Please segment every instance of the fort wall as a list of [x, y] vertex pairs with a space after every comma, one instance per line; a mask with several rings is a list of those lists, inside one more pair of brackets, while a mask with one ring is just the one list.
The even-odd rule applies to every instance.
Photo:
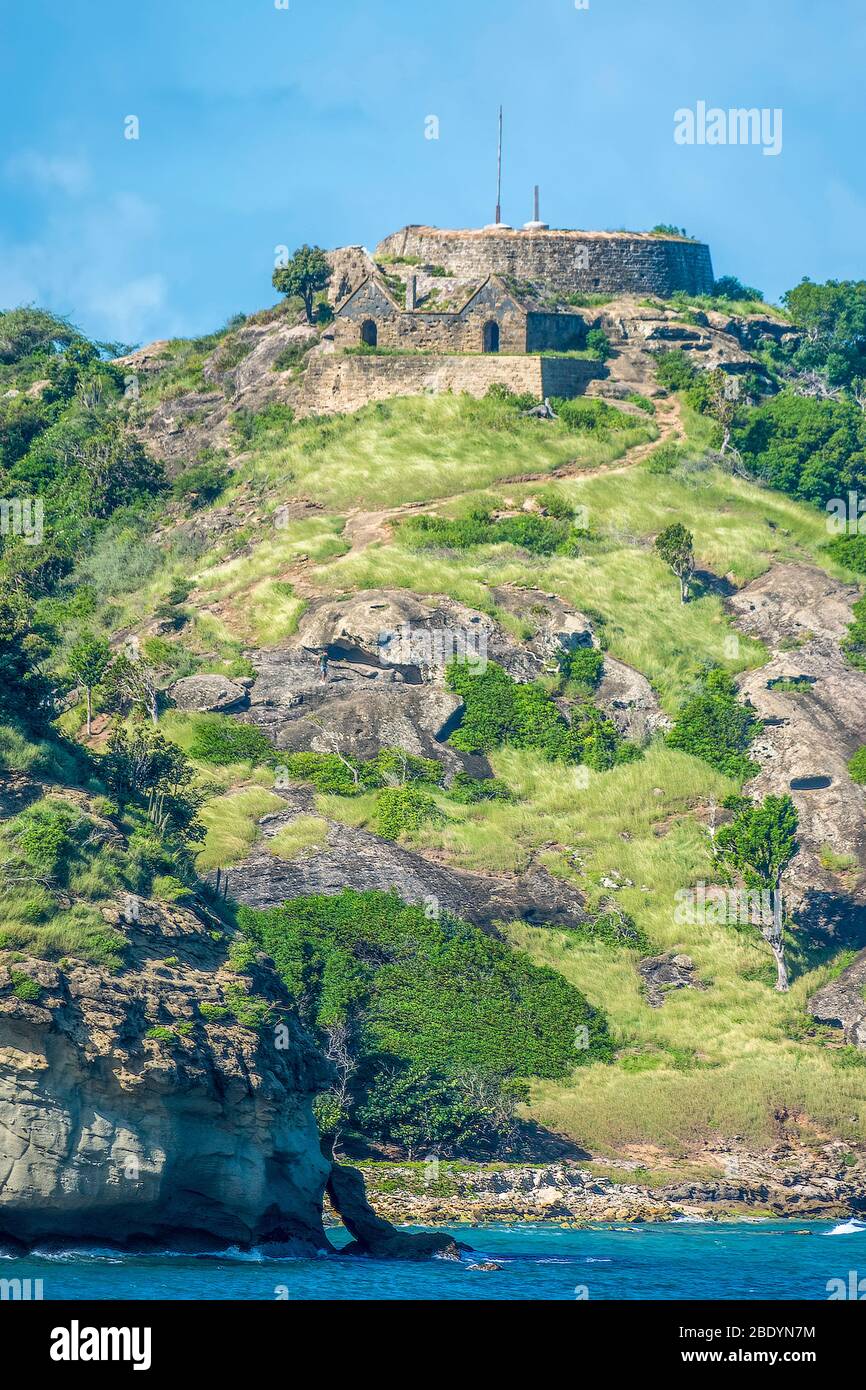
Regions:
[[409, 356], [354, 356], [338, 351], [311, 355], [306, 372], [299, 414], [352, 412], [373, 401], [399, 396], [463, 392], [481, 398], [494, 383], [499, 383], [518, 393], [529, 393], [540, 400], [546, 396], [567, 398], [583, 394], [589, 381], [603, 374], [601, 363], [577, 358], [547, 358], [539, 356], [494, 354], [474, 356], [417, 355]]
[[385, 238], [376, 249], [375, 257], [417, 258], [421, 263], [439, 265], [453, 274], [467, 277], [497, 274], [553, 287], [564, 293], [658, 294], [667, 297], [680, 290], [691, 295], [712, 293], [714, 274], [708, 245], [674, 237], [655, 236], [645, 233], [497, 230], [444, 230], [421, 226], [409, 226]]

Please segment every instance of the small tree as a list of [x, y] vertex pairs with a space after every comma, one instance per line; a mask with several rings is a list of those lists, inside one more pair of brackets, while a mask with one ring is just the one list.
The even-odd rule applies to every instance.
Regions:
[[695, 567], [692, 533], [680, 523], [674, 523], [659, 534], [655, 541], [655, 548], [661, 557], [679, 579], [681, 590], [681, 602], [686, 603], [689, 597], [689, 586]]
[[110, 703], [121, 712], [131, 709], [138, 713], [146, 713], [155, 727], [158, 721], [156, 670], [147, 662], [139, 658], [134, 660], [121, 653], [106, 670], [104, 682]]
[[321, 248], [304, 244], [294, 254], [288, 263], [275, 269], [272, 280], [275, 289], [288, 296], [298, 295], [303, 301], [307, 320], [310, 324], [314, 323], [313, 303], [315, 294], [328, 286], [331, 276], [331, 269], [325, 253]]
[[87, 711], [87, 734], [89, 738], [92, 733], [92, 692], [94, 687], [100, 683], [109, 665], [111, 653], [108, 641], [86, 633], [72, 648], [69, 655], [69, 668], [72, 675], [85, 688]]
[[784, 950], [784, 916], [780, 891], [782, 877], [797, 849], [798, 814], [790, 796], [770, 796], [760, 803], [744, 803], [735, 815], [733, 821], [716, 832], [714, 846], [718, 862], [741, 876], [747, 887], [769, 891], [772, 895], [772, 914], [760, 911], [758, 925], [762, 935], [771, 947], [777, 966], [777, 991], [786, 992], [789, 986]]

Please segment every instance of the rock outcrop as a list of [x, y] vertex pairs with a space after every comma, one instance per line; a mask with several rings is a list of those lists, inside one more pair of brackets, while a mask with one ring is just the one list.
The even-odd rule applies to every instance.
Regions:
[[[266, 961], [254, 967], [252, 981], [225, 968], [225, 943], [212, 939], [218, 925], [184, 909], [140, 902], [105, 928], [124, 933], [124, 966], [117, 972], [77, 960], [58, 965], [6, 956], [0, 966], [0, 1240], [26, 1247], [52, 1241], [195, 1250], [272, 1241], [299, 1255], [326, 1248], [320, 1206], [330, 1166], [321, 1154], [311, 1107], [312, 1094], [328, 1081], [328, 1067], [295, 1020], [284, 989]], [[237, 1021], [238, 998], [250, 984], [281, 1026], [248, 1027]]]
[[237, 710], [248, 703], [247, 685], [220, 675], [203, 674], [181, 678], [170, 687], [169, 693], [176, 706], [183, 711], [194, 712], [227, 712]]
[[402, 846], [357, 828], [326, 820], [325, 841], [286, 860], [270, 848], [272, 838], [297, 818], [314, 810], [310, 789], [297, 788], [281, 793], [292, 809], [266, 816], [261, 822], [262, 838], [243, 862], [227, 870], [228, 891], [235, 900], [250, 907], [268, 908], [305, 894], [337, 894], [347, 885], [359, 891], [397, 891], [406, 902], [450, 913], [483, 927], [514, 920], [572, 928], [587, 922], [584, 897], [570, 884], [537, 866], [520, 875], [487, 875], [446, 867]]
[[344, 1247], [341, 1253], [399, 1260], [422, 1260], [433, 1256], [458, 1260], [461, 1252], [472, 1248], [455, 1240], [449, 1234], [433, 1232], [409, 1233], [397, 1230], [387, 1221], [376, 1215], [367, 1199], [363, 1174], [351, 1166], [333, 1163], [326, 1189], [332, 1205], [353, 1238], [352, 1243]]
[[840, 975], [823, 986], [809, 1000], [806, 1007], [817, 1022], [840, 1029], [846, 1042], [862, 1049], [866, 1049], [866, 951], [862, 951]]
[[798, 901], [802, 919], [815, 928], [853, 940], [866, 940], [866, 790], [852, 781], [846, 764], [854, 752], [866, 743], [866, 673], [852, 669], [840, 649], [858, 592], [855, 586], [841, 584], [813, 566], [794, 563], [775, 566], [729, 599], [736, 626], [772, 647], [770, 663], [741, 677], [740, 692], [751, 700], [765, 725], [752, 750], [762, 770], [748, 787], [754, 795], [791, 794], [799, 814], [799, 851], [786, 878]]

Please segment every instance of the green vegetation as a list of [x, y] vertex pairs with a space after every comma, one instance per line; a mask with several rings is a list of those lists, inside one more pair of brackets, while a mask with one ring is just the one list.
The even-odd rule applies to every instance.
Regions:
[[332, 1134], [355, 1127], [373, 1138], [386, 1138], [396, 1115], [400, 1142], [411, 1152], [423, 1144], [441, 1145], [445, 1153], [468, 1147], [492, 1149], [509, 1136], [514, 1102], [523, 1093], [514, 1084], [529, 1076], [564, 1077], [577, 1065], [609, 1059], [612, 1050], [603, 1018], [554, 971], [534, 967], [524, 956], [457, 919], [428, 917], [422, 909], [405, 905], [395, 894], [345, 891], [335, 897], [306, 896], [264, 913], [242, 908], [238, 919], [249, 941], [272, 956], [307, 1025], [315, 1030], [338, 1064], [339, 1077], [320, 1113], [328, 1116]]
[[751, 706], [738, 701], [736, 684], [727, 672], [718, 668], [712, 668], [703, 673], [690, 697], [685, 701], [667, 738], [668, 745], [701, 758], [718, 771], [730, 777], [745, 780], [757, 773], [758, 767], [748, 756], [749, 747], [762, 727]]
[[451, 735], [452, 745], [466, 752], [486, 752], [507, 745], [538, 750], [551, 762], [584, 763], [595, 770], [602, 770], [639, 756], [639, 750], [620, 739], [614, 724], [586, 699], [570, 708], [570, 723], [565, 719], [545, 688], [537, 683], [518, 684], [498, 663], [488, 661], [482, 671], [476, 671], [471, 663], [455, 661], [446, 670], [448, 686], [463, 698], [465, 709], [459, 728]]
[[852, 756], [848, 763], [848, 770], [853, 780], [861, 784], [866, 784], [866, 746], [863, 746]]
[[272, 282], [276, 289], [287, 296], [297, 296], [302, 300], [307, 320], [310, 324], [315, 322], [313, 308], [315, 295], [326, 288], [331, 278], [330, 264], [325, 253], [321, 248], [304, 244], [293, 255], [285, 265], [278, 266], [273, 273]]
[[510, 544], [539, 555], [572, 555], [578, 553], [579, 539], [585, 533], [564, 518], [526, 514], [494, 518], [488, 510], [478, 507], [459, 520], [427, 515], [409, 517], [399, 526], [399, 536], [408, 547], [414, 549], [442, 548], [463, 550], [482, 545]]

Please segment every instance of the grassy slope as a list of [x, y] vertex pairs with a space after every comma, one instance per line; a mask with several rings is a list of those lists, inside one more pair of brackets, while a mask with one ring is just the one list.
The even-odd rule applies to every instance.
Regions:
[[[556, 423], [505, 420], [485, 403], [442, 397], [389, 403], [338, 420], [307, 423], [266, 440], [241, 466], [225, 505], [254, 494], [261, 518], [206, 553], [190, 555], [174, 546], [143, 588], [118, 598], [107, 584], [100, 609], [108, 627], [143, 618], [177, 572], [199, 585], [187, 606], [196, 616], [179, 641], [186, 647], [238, 654], [243, 642], [278, 642], [296, 623], [302, 604], [291, 588], [293, 560], [308, 554], [303, 583], [329, 593], [383, 585], [451, 595], [489, 610], [490, 586], [510, 583], [543, 588], [603, 615], [610, 650], [648, 675], [668, 708], [675, 709], [699, 662], [714, 659], [735, 670], [762, 663], [762, 648], [741, 638], [736, 646], [719, 597], [708, 592], [683, 609], [674, 579], [653, 554], [650, 538], [669, 521], [683, 518], [694, 532], [701, 566], [742, 583], [779, 558], [825, 561], [823, 517], [782, 497], [715, 471], [656, 477], [639, 468], [608, 472], [627, 446], [650, 437], [648, 429], [607, 442], [568, 433]], [[673, 919], [674, 892], [708, 875], [709, 862], [700, 809], [732, 787], [695, 759], [654, 747], [642, 762], [596, 776], [580, 791], [568, 769], [553, 769], [525, 752], [505, 751], [494, 757], [495, 770], [522, 794], [515, 805], [447, 806], [448, 823], [419, 832], [412, 842], [466, 868], [518, 870], [534, 856], [599, 898], [601, 879], [615, 868], [634, 883], [615, 895], [659, 947], [692, 954], [705, 990], [679, 992], [653, 1011], [641, 999], [633, 954], [574, 940], [559, 932], [514, 925], [511, 936], [537, 959], [560, 969], [608, 1012], [623, 1050], [615, 1066], [578, 1069], [573, 1081], [534, 1087], [532, 1114], [601, 1151], [636, 1142], [672, 1151], [714, 1131], [771, 1139], [780, 1107], [850, 1137], [866, 1138], [866, 1067], [842, 1068], [818, 1040], [801, 1038], [803, 1001], [830, 972], [827, 965], [798, 978], [787, 999], [770, 990], [767, 952], [749, 936], [724, 928], [678, 926]], [[350, 551], [341, 537], [340, 511], [430, 502], [456, 515], [485, 489], [485, 501], [519, 503], [542, 484], [504, 480], [576, 463], [589, 474], [555, 484], [573, 503], [585, 506], [599, 539], [580, 558], [544, 560], [504, 545], [456, 554], [409, 551], [397, 539]], [[217, 783], [200, 867], [229, 862], [256, 838], [255, 816], [274, 806], [267, 773], [245, 766], [205, 774]], [[327, 509], [275, 532], [271, 518], [277, 505], [303, 497]], [[319, 798], [319, 812], [362, 823], [370, 812], [368, 799]], [[313, 818], [272, 846], [289, 856], [317, 841], [323, 827]], [[171, 715], [166, 732], [188, 742], [188, 722]]]

